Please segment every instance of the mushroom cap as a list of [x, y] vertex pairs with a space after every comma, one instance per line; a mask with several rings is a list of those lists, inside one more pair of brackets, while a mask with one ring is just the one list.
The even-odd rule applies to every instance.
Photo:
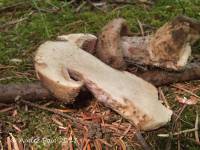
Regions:
[[97, 49], [97, 57], [101, 59], [102, 61], [111, 66], [114, 68], [118, 69], [125, 70], [126, 66], [126, 63], [125, 63], [121, 45], [121, 37], [127, 35], [131, 34], [130, 33], [126, 20], [122, 18], [117, 18], [119, 19], [115, 19], [110, 22], [105, 26], [104, 27], [98, 38]]

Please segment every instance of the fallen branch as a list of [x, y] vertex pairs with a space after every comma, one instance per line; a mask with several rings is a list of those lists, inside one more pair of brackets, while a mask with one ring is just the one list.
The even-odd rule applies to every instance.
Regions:
[[53, 99], [55, 99], [50, 93], [47, 89], [42, 86], [41, 83], [37, 82], [37, 83], [18, 84], [14, 84], [0, 85], [0, 102], [10, 103], [15, 101], [16, 97], [20, 96], [21, 97], [24, 99], [31, 101], [36, 101], [48, 99], [48, 100]]
[[155, 85], [155, 86], [166, 85], [173, 83], [188, 81], [195, 80], [199, 80], [200, 78], [200, 64], [199, 62], [197, 63], [191, 63], [187, 65], [184, 71], [178, 72], [169, 72], [165, 70], [159, 69], [145, 71], [137, 72], [132, 72], [134, 73], [138, 76], [151, 83]]
[[[37, 82], [36, 83], [16, 84], [14, 84], [0, 85], [0, 102], [3, 103], [7, 103], [14, 102], [15, 98], [18, 96], [22, 97], [24, 99], [31, 101], [37, 101], [46, 99], [49, 100], [55, 99], [45, 87], [40, 84], [42, 83]], [[136, 75], [153, 84], [157, 86], [170, 84], [172, 83], [181, 82], [200, 79], [200, 63], [192, 63], [186, 67], [185, 71], [181, 72], [169, 72], [159, 69], [160, 70], [138, 72], [134, 72]]]

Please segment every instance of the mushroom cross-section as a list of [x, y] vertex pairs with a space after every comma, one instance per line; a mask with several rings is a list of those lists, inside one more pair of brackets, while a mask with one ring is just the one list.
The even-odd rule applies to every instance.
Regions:
[[47, 41], [39, 47], [36, 53], [35, 60], [35, 68], [39, 78], [44, 85], [59, 99], [69, 102], [71, 98], [76, 97], [81, 87], [84, 85], [91, 91], [98, 101], [102, 102], [104, 105], [109, 107], [121, 115], [125, 118], [129, 120], [142, 130], [148, 130], [157, 128], [165, 124], [169, 121], [171, 117], [172, 111], [164, 107], [158, 100], [158, 94], [156, 89], [153, 85], [134, 75], [127, 72], [123, 72], [112, 68], [101, 61], [92, 55], [79, 48], [76, 44], [68, 41]]

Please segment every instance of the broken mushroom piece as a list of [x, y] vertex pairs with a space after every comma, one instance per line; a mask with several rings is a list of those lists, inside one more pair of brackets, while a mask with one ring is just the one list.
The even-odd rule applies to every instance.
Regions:
[[[97, 51], [100, 56], [99, 58], [103, 61], [112, 66], [113, 66], [112, 58], [114, 53], [118, 57], [115, 57], [114, 62], [124, 62], [117, 66], [119, 66], [125, 62], [131, 64], [138, 64], [154, 66], [159, 67], [165, 69], [176, 70], [180, 70], [184, 68], [187, 63], [188, 59], [191, 54], [191, 45], [195, 42], [200, 38], [200, 23], [196, 20], [183, 16], [179, 16], [165, 24], [157, 30], [155, 34], [147, 36], [140, 37], [136, 36], [131, 37], [120, 33], [127, 33], [123, 31], [128, 29], [125, 20], [119, 19], [115, 19], [109, 23], [103, 28], [102, 32], [99, 37], [97, 45]], [[115, 69], [117, 67], [114, 65]]]
[[101, 59], [102, 61], [116, 69], [120, 69], [124, 70], [126, 68], [126, 64], [123, 57], [123, 52], [120, 44], [121, 36], [125, 36], [130, 34], [130, 32], [127, 25], [125, 20], [121, 18], [117, 19], [115, 19], [109, 23], [103, 28], [101, 33], [98, 38], [98, 40], [96, 52], [97, 57]]
[[195, 43], [200, 37], [200, 22], [194, 19], [184, 16], [178, 16], [173, 19], [173, 20], [168, 22], [161, 27], [156, 32], [152, 37], [149, 43], [149, 52], [152, 62], [159, 66], [159, 65], [176, 70], [182, 69], [187, 63], [188, 59], [191, 54], [191, 45]]
[[127, 72], [119, 71], [105, 64], [101, 61], [92, 55], [77, 47], [74, 43], [67, 41], [47, 41], [38, 48], [35, 58], [35, 68], [41, 81], [49, 90], [53, 92], [58, 99], [60, 99], [59, 88], [66, 99], [63, 99], [69, 101], [66, 97], [76, 96], [78, 93], [80, 88], [84, 85], [91, 91], [98, 101], [102, 102], [105, 106], [109, 107], [124, 117], [132, 122], [138, 127], [143, 130], [150, 130], [155, 129], [165, 124], [171, 119], [172, 111], [164, 107], [158, 100], [158, 94], [156, 89], [153, 85], [134, 75]]

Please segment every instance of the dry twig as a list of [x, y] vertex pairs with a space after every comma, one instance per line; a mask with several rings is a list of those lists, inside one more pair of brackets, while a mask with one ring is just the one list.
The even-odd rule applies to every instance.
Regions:
[[163, 137], [167, 137], [174, 136], [186, 133], [198, 131], [197, 130], [196, 128], [191, 128], [193, 129], [188, 129], [177, 132], [168, 134], [159, 134], [156, 136]]
[[198, 117], [199, 119], [198, 110], [196, 110], [196, 114], [195, 127], [196, 131], [195, 132], [195, 138], [196, 142], [200, 145], [200, 142], [198, 132], [198, 126], [199, 122]]
[[63, 113], [55, 109], [47, 108], [47, 107], [36, 104], [33, 103], [22, 99], [20, 99], [20, 103], [21, 102], [29, 106], [41, 109], [47, 111], [48, 111], [61, 116], [68, 119], [72, 120], [74, 122], [79, 123], [85, 125], [86, 125], [86, 122], [82, 121], [71, 116]]
[[93, 4], [94, 3], [89, 0], [86, 0], [86, 2], [96, 9], [104, 13], [106, 12], [102, 9]]
[[144, 38], [144, 29], [142, 24], [138, 18], [137, 21], [142, 35]]
[[160, 86], [158, 89], [160, 96], [160, 97], [164, 103], [167, 108], [170, 109], [172, 108], [170, 107], [168, 102]]
[[200, 101], [200, 97], [194, 93], [186, 89], [176, 85], [170, 85], [173, 87], [181, 90], [186, 92], [191, 95], [196, 96], [194, 97], [198, 98], [198, 101]]
[[75, 12], [77, 13], [81, 11], [80, 10], [88, 3], [85, 1], [84, 1], [76, 8]]

